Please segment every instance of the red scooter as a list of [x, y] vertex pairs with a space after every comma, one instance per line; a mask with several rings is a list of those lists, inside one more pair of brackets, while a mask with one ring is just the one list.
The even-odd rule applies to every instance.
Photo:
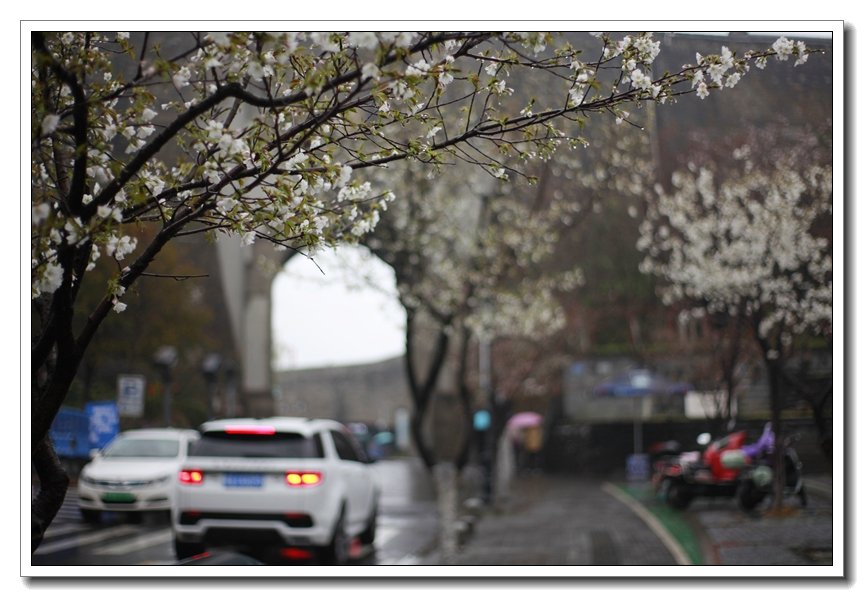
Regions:
[[[700, 445], [708, 445], [703, 452], [684, 452], [662, 455], [655, 461], [652, 482], [657, 495], [671, 506], [678, 509], [685, 509], [696, 497], [724, 497], [735, 498], [740, 508], [745, 511], [752, 511], [770, 494], [773, 477], [772, 456], [774, 444], [774, 437], [769, 423], [756, 443], [746, 444], [747, 432], [737, 431], [712, 442], [709, 434], [702, 434], [697, 441]], [[787, 445], [785, 451], [786, 493], [797, 495], [802, 505], [806, 507], [806, 495], [801, 474], [802, 466], [800, 460], [791, 445]]]

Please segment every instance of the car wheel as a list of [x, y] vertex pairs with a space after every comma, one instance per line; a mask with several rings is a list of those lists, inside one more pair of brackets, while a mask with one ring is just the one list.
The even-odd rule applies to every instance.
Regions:
[[374, 543], [376, 534], [378, 509], [377, 500], [375, 504], [374, 504], [366, 527], [359, 537], [362, 544], [366, 545], [370, 545]]
[[344, 506], [334, 527], [330, 543], [325, 547], [322, 554], [324, 563], [336, 565], [343, 565], [349, 560], [350, 539], [345, 528], [345, 513]]
[[184, 560], [200, 554], [206, 551], [203, 544], [195, 542], [189, 542], [176, 539], [175, 538], [174, 543], [175, 554], [178, 561]]
[[667, 489], [666, 496], [667, 503], [674, 508], [681, 510], [686, 509], [689, 505], [693, 498], [692, 492], [680, 481], [670, 482]]
[[87, 509], [81, 508], [80, 511], [82, 518], [86, 523], [95, 524], [99, 523], [101, 520], [101, 512], [97, 510]]

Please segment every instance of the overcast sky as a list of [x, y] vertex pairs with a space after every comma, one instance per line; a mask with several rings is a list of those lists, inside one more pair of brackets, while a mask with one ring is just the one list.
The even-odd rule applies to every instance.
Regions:
[[[329, 251], [314, 258], [323, 273], [307, 258], [300, 256], [291, 259], [273, 283], [273, 337], [275, 370], [373, 362], [404, 354], [404, 312], [395, 297], [395, 278], [391, 269], [382, 262], [370, 256], [365, 249], [342, 247], [337, 252]], [[361, 278], [369, 278], [380, 289], [374, 289]]]

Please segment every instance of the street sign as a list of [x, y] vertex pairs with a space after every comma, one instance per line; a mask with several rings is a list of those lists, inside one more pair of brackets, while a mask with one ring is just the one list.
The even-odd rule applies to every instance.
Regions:
[[650, 479], [650, 459], [648, 454], [631, 454], [626, 457], [626, 479], [629, 481], [645, 481]]
[[85, 412], [89, 420], [89, 432], [90, 446], [101, 449], [119, 433], [119, 419], [117, 406], [116, 402], [90, 402], [85, 405]]
[[117, 380], [117, 406], [119, 415], [127, 417], [139, 417], [143, 416], [146, 379], [143, 375], [118, 375]]

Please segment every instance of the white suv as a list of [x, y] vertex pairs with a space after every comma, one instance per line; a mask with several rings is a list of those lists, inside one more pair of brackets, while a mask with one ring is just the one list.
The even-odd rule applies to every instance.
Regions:
[[375, 540], [379, 490], [367, 457], [347, 429], [335, 421], [312, 419], [275, 417], [263, 419], [237, 419], [210, 421], [200, 426], [201, 438], [192, 445], [177, 479], [171, 513], [177, 559], [185, 559], [214, 547], [229, 548], [265, 559], [318, 552], [328, 564], [348, 561], [350, 544], [356, 538], [369, 545]]

